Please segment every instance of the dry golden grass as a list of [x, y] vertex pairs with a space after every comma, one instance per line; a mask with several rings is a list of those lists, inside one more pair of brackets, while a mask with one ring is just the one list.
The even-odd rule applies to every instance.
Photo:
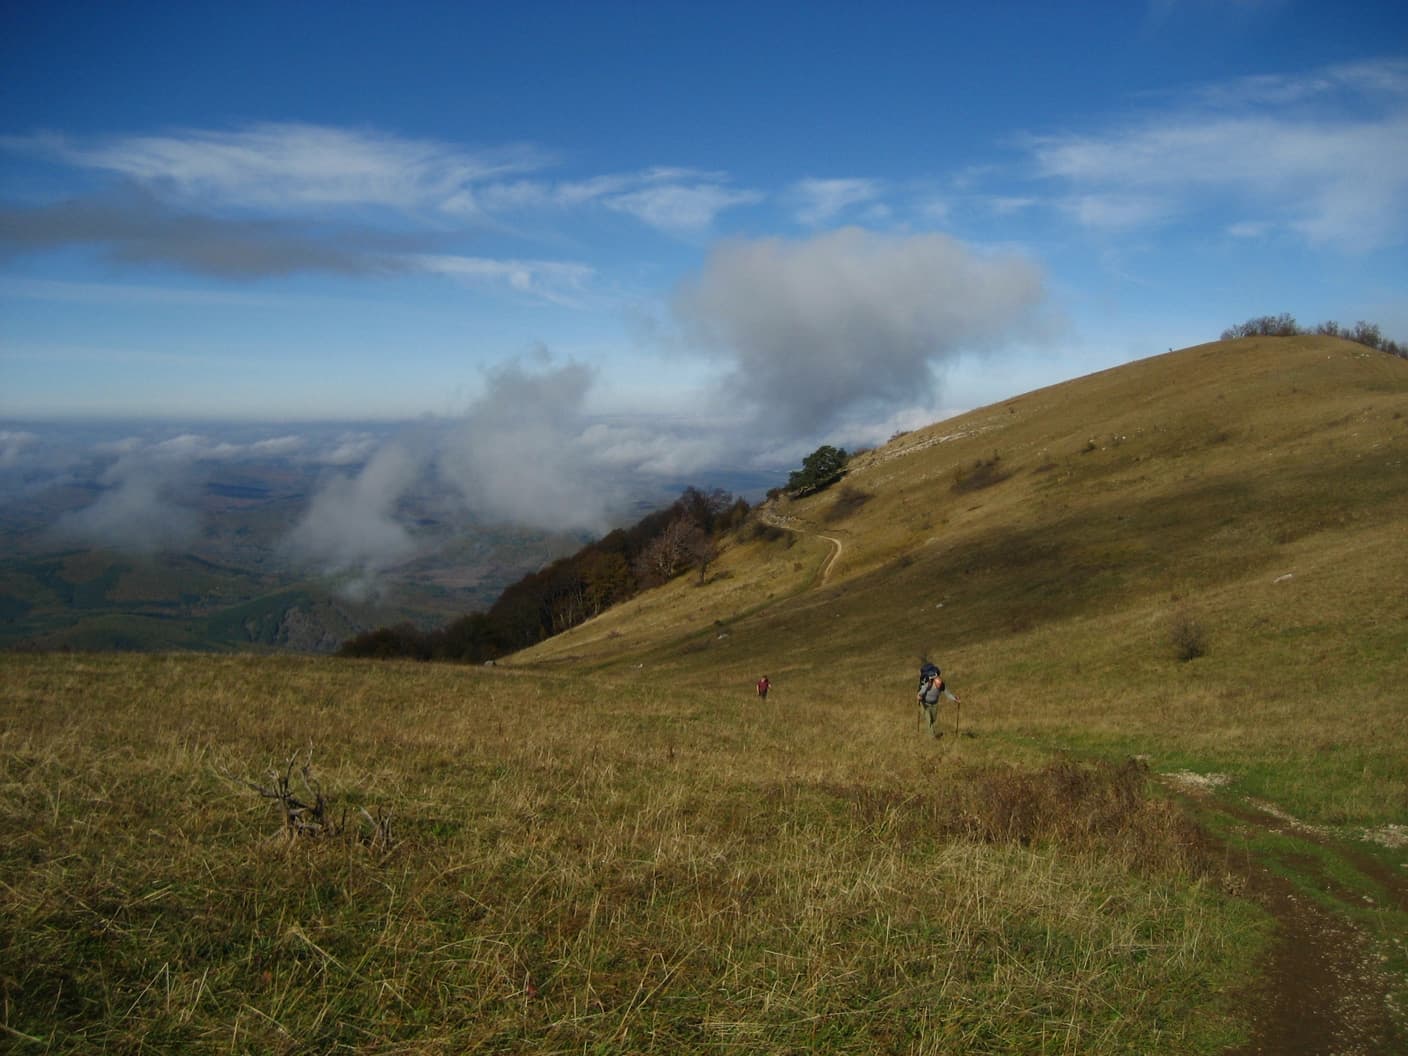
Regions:
[[[1141, 771], [1075, 767], [1031, 773], [990, 766], [968, 770], [884, 706], [764, 705], [736, 696], [443, 667], [261, 658], [5, 657], [2, 804], [5, 1032], [36, 1051], [697, 1052], [1047, 1052], [1200, 1051], [1230, 1036], [1216, 997], [1243, 958], [1250, 921], [1210, 883], [1196, 843], [1146, 792]], [[344, 837], [289, 840], [276, 807], [243, 785], [305, 752], [333, 808], [352, 807]], [[361, 843], [356, 807], [392, 812], [390, 848]]]

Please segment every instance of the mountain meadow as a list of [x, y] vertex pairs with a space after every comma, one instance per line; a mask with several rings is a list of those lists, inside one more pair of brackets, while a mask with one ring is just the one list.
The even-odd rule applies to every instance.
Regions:
[[[459, 1053], [1392, 1053], [1408, 1041], [1408, 359], [1327, 335], [1229, 339], [1153, 357], [973, 411], [852, 456], [839, 482], [801, 498], [773, 497], [727, 535], [703, 574], [687, 573], [491, 666], [245, 654], [0, 653], [0, 1030], [12, 1052]], [[930, 737], [914, 702], [920, 658], [938, 662], [952, 692]]]

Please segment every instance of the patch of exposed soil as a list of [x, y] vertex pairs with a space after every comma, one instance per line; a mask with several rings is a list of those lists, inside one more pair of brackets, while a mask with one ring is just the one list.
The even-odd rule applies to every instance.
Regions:
[[[1255, 983], [1243, 995], [1253, 1010], [1252, 1039], [1226, 1056], [1377, 1056], [1408, 1051], [1408, 1033], [1394, 1020], [1389, 1003], [1392, 983], [1364, 931], [1350, 918], [1334, 911], [1246, 852], [1228, 845], [1224, 863], [1232, 885], [1262, 905], [1276, 921], [1277, 936]], [[1187, 775], [1165, 775], [1169, 784], [1192, 797], [1199, 812], [1215, 811], [1232, 818], [1243, 832], [1289, 833], [1332, 851], [1377, 885], [1391, 904], [1385, 908], [1408, 914], [1408, 873], [1390, 867], [1366, 853], [1265, 804], [1236, 804], [1210, 793], [1223, 782], [1189, 780]], [[1344, 903], [1369, 901], [1327, 875], [1321, 858], [1308, 854], [1291, 861], [1299, 875], [1312, 877], [1318, 890]]]

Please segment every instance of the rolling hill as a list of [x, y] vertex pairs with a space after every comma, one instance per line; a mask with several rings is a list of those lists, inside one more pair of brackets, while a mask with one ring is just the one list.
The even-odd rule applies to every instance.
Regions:
[[773, 699], [804, 722], [888, 710], [897, 729], [913, 716], [914, 673], [921, 655], [938, 659], [963, 701], [950, 718], [978, 741], [950, 738], [942, 763], [1013, 766], [1053, 757], [1140, 759], [1224, 847], [1255, 866], [1236, 886], [1277, 918], [1278, 942], [1260, 962], [1253, 1038], [1236, 1052], [1389, 1051], [1408, 1037], [1401, 1011], [1408, 996], [1408, 468], [1408, 362], [1334, 338], [1303, 336], [1224, 341], [1173, 352], [1022, 396], [900, 437], [853, 460], [843, 482], [822, 493], [760, 510], [788, 539], [740, 543], [725, 554], [707, 586], [682, 580], [521, 654], [513, 661], [662, 686], [708, 687], [746, 701], [753, 679], [769, 674]]
[[[489, 668], [264, 655], [0, 655], [0, 906], [8, 922], [3, 1030], [38, 1051], [259, 1051], [1161, 1053], [1398, 1051], [1408, 1032], [1408, 400], [1408, 362], [1330, 337], [1221, 341], [1131, 363], [910, 432], [854, 457], [837, 485], [799, 500], [774, 499], [728, 541], [703, 582], [688, 574]], [[917, 730], [913, 682], [921, 654], [936, 658], [963, 703], [942, 710], [942, 739]], [[766, 703], [752, 693], [762, 673], [774, 683]]]
[[[936, 657], [987, 729], [1245, 770], [1250, 781], [1324, 820], [1402, 821], [1408, 805], [1408, 713], [1408, 362], [1339, 339], [1308, 336], [1218, 342], [1162, 355], [1035, 392], [906, 434], [854, 458], [842, 483], [799, 501], [778, 500], [760, 511], [789, 537], [736, 543], [702, 588], [687, 577], [516, 656], [514, 662], [744, 688], [766, 671], [780, 699], [881, 698], [904, 705], [921, 654]], [[1175, 636], [1195, 633], [1204, 656], [1181, 663]], [[1244, 758], [1243, 740], [1263, 745]]]

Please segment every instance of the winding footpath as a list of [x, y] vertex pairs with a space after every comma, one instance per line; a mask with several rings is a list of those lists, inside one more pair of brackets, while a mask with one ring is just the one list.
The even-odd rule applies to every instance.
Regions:
[[844, 545], [841, 539], [793, 526], [786, 519], [775, 516], [770, 510], [761, 515], [765, 523], [772, 527], [802, 535], [812, 536], [824, 540], [832, 545], [833, 551], [820, 568], [820, 585], [825, 585], [830, 579], [832, 572], [844, 549]]

